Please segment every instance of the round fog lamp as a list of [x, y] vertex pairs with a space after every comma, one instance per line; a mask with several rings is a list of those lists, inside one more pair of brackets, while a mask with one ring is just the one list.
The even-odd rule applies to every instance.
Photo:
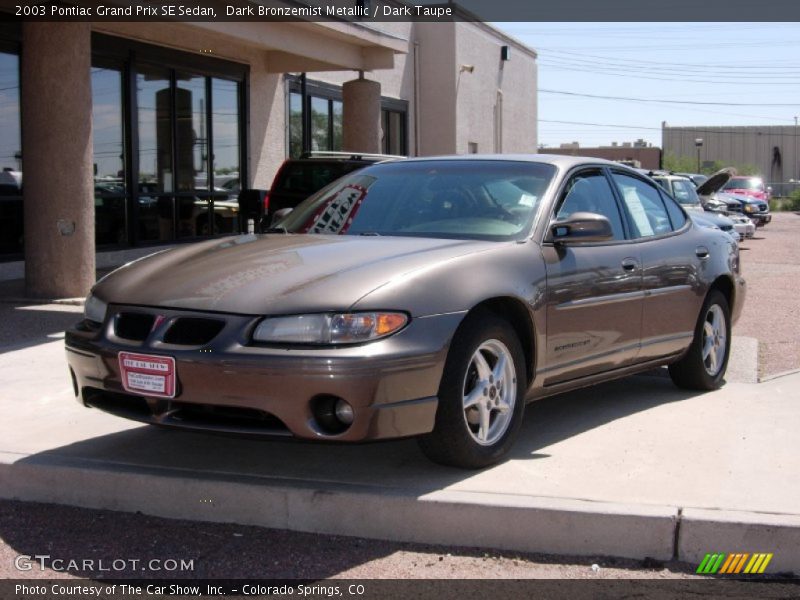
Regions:
[[343, 399], [337, 399], [335, 406], [335, 415], [339, 421], [346, 425], [352, 424], [354, 417], [354, 412], [352, 406]]

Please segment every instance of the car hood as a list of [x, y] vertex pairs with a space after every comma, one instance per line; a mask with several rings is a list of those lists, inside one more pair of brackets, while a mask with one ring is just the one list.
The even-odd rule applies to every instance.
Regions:
[[702, 224], [714, 225], [721, 228], [724, 226], [730, 226], [733, 224], [732, 220], [725, 216], [713, 212], [695, 213], [693, 212], [688, 214], [695, 223]]
[[[348, 309], [370, 292], [398, 278], [468, 255], [487, 251], [506, 244], [494, 242], [407, 237], [393, 237], [273, 234], [269, 235], [247, 235], [177, 247], [133, 262], [108, 275], [95, 286], [94, 291], [98, 298], [109, 303], [249, 314], [285, 314]], [[386, 307], [410, 310], [414, 307]]]
[[743, 194], [727, 193], [728, 192], [723, 193], [721, 192], [716, 194], [717, 198], [727, 202], [728, 201], [735, 201], [740, 203], [757, 204], [763, 203], [763, 201], [755, 197]]
[[703, 196], [709, 196], [720, 190], [731, 178], [737, 174], [736, 170], [730, 166], [715, 173], [704, 183], [697, 187], [697, 194]]

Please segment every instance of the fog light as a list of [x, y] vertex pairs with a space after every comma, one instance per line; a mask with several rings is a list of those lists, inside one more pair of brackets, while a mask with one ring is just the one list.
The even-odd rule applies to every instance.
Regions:
[[317, 426], [320, 432], [327, 435], [337, 435], [342, 433], [348, 429], [354, 420], [354, 412], [352, 406], [343, 399], [337, 396], [323, 394], [312, 398], [310, 402], [310, 408]]
[[354, 417], [354, 412], [352, 406], [344, 400], [340, 398], [337, 401], [335, 405], [335, 414], [338, 420], [342, 422], [343, 424], [348, 425], [352, 424]]

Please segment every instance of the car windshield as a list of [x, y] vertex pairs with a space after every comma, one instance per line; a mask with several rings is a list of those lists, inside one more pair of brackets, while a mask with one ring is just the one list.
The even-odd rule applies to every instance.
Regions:
[[544, 194], [556, 171], [553, 165], [533, 162], [464, 159], [387, 163], [373, 166], [346, 176], [304, 201], [279, 224], [289, 232], [348, 235], [387, 235], [497, 240], [511, 239], [523, 233], [532, 221]]
[[761, 179], [755, 178], [741, 178], [743, 179], [734, 178], [730, 180], [723, 186], [722, 190], [731, 189], [745, 189], [750, 190], [763, 191], [763, 183]]

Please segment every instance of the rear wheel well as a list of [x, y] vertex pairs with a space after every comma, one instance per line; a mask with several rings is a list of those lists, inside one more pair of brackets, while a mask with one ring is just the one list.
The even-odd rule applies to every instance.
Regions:
[[523, 350], [526, 368], [526, 377], [528, 386], [533, 381], [534, 373], [535, 343], [534, 326], [528, 309], [524, 303], [516, 299], [508, 297], [498, 297], [483, 301], [470, 310], [467, 317], [482, 310], [488, 310], [507, 322], [511, 325], [518, 337]]

